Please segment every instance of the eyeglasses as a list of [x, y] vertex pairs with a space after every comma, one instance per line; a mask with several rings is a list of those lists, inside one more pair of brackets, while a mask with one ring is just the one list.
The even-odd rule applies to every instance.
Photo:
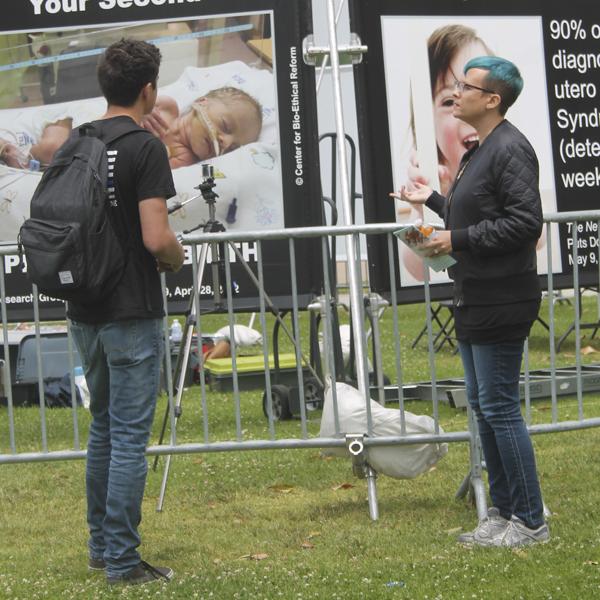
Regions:
[[462, 94], [466, 90], [477, 90], [486, 93], [496, 94], [496, 92], [492, 90], [480, 87], [467, 83], [463, 81], [459, 81], [455, 79], [454, 84], [454, 89]]

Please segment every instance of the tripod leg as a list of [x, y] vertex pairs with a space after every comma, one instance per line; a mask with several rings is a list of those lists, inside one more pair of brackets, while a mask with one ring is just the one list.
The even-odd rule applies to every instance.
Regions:
[[222, 308], [223, 304], [223, 300], [221, 296], [221, 289], [220, 282], [222, 278], [223, 262], [224, 251], [223, 250], [223, 243], [210, 243], [211, 253], [211, 260], [212, 280], [213, 296], [215, 308], [216, 307]]
[[[192, 294], [190, 301], [186, 323], [181, 341], [173, 378], [176, 383], [176, 398], [173, 409], [174, 418], [172, 426], [174, 433], [176, 425], [176, 420], [181, 413], [181, 399], [183, 392], [183, 384], [185, 379], [196, 321], [196, 309], [194, 305], [194, 295]], [[198, 261], [199, 268], [198, 275], [198, 290], [201, 287], [204, 274], [204, 268], [208, 251], [208, 244], [203, 244]], [[158, 446], [162, 445], [167, 427], [171, 407], [167, 404], [159, 439]], [[159, 455], [154, 457], [153, 469], [156, 471], [158, 465]]]
[[[193, 332], [196, 322], [195, 317], [189, 314], [186, 320], [179, 352], [172, 380], [175, 382], [174, 391], [176, 398], [174, 405], [174, 415], [176, 419], [180, 416], [180, 405], [181, 397], [180, 390], [183, 390], [183, 383], [185, 380], [185, 376], [189, 354], [191, 350], [191, 344], [193, 336]], [[158, 446], [163, 444], [170, 412], [170, 406], [167, 404], [158, 441]], [[153, 470], [156, 470], [159, 459], [159, 455], [155, 455], [153, 463]], [[185, 359], [185, 365], [182, 364]]]

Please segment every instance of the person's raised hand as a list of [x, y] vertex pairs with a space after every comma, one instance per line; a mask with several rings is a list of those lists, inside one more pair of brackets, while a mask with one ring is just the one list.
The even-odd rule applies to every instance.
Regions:
[[141, 122], [141, 126], [149, 131], [166, 143], [168, 143], [169, 125], [161, 114], [159, 109], [155, 108], [152, 111], [144, 116]]
[[179, 271], [181, 269], [182, 265], [178, 264], [176, 265], [157, 260], [157, 269], [159, 273], [166, 272], [170, 272], [175, 273]]
[[414, 181], [413, 184], [415, 189], [411, 191], [404, 185], [398, 192], [392, 192], [388, 195], [392, 197], [397, 198], [410, 203], [411, 204], [424, 204], [431, 195], [433, 190], [428, 186], [417, 181]]

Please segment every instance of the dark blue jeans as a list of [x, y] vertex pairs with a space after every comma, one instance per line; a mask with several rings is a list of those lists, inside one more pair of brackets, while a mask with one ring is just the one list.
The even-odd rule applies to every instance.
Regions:
[[108, 576], [121, 576], [141, 562], [137, 548], [140, 543], [138, 528], [141, 521], [141, 508], [147, 472], [145, 453], [153, 420], [159, 387], [160, 367], [163, 355], [162, 319], [140, 319], [95, 325], [72, 322], [73, 336], [81, 357], [90, 394], [90, 410], [92, 417], [89, 434], [86, 474], [87, 518], [90, 532], [89, 551], [92, 558], [105, 558]]
[[478, 428], [488, 473], [491, 501], [505, 518], [515, 515], [532, 528], [537, 528], [544, 522], [543, 505], [532, 444], [521, 411], [519, 395], [519, 380], [524, 340], [495, 344], [481, 345], [458, 341], [465, 374], [465, 381], [469, 403], [477, 418]]

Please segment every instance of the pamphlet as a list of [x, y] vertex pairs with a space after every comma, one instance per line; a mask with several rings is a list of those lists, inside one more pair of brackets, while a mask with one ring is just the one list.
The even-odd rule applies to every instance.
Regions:
[[437, 272], [444, 270], [456, 263], [456, 260], [449, 255], [429, 256], [425, 256], [426, 251], [423, 247], [424, 243], [434, 238], [436, 234], [435, 228], [430, 225], [417, 223], [406, 226], [393, 233], [414, 252], [423, 259], [425, 265]]

